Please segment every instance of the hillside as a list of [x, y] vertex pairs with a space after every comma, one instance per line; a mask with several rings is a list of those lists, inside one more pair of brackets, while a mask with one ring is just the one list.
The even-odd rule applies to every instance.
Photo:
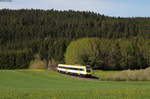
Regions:
[[136, 36], [140, 36], [146, 38], [150, 38], [150, 28], [149, 30], [150, 22], [150, 18], [120, 18], [110, 17], [91, 12], [87, 12], [67, 11], [47, 10], [48, 11], [40, 10], [0, 10], [0, 29], [1, 37], [0, 35], [1, 42], [5, 43], [9, 41], [18, 41], [38, 39], [42, 39], [46, 37], [53, 37], [51, 38], [58, 37], [76, 38], [85, 37], [94, 37], [117, 38], [127, 38]]
[[16, 70], [12, 71], [8, 70], [9, 71], [2, 70], [4, 71], [0, 71], [0, 98], [3, 99], [9, 98], [10, 99], [15, 99], [13, 98], [22, 99], [42, 99], [40, 98], [49, 99], [49, 98], [54, 99], [97, 99], [101, 98], [110, 99], [122, 98], [135, 99], [148, 99], [150, 96], [150, 89], [149, 82], [114, 82], [90, 81], [86, 80], [86, 81], [73, 78], [70, 78], [69, 76], [56, 73], [51, 71], [37, 70]]
[[[0, 69], [17, 69], [28, 68], [30, 63], [34, 59], [37, 54], [41, 57], [42, 60], [46, 61], [47, 67], [50, 60], [49, 65], [54, 65], [58, 63], [65, 63], [64, 59], [64, 55], [69, 44], [73, 41], [80, 38], [89, 37], [94, 37], [103, 38], [111, 40], [122, 40], [131, 41], [131, 43], [138, 42], [140, 47], [140, 42], [145, 44], [149, 41], [150, 35], [150, 18], [122, 18], [110, 17], [91, 12], [69, 11], [46, 10], [33, 10], [35, 9], [27, 10], [24, 9], [20, 10], [12, 10], [4, 9], [0, 11], [0, 65]], [[141, 60], [143, 61], [138, 63], [147, 66], [147, 64], [142, 64], [145, 63], [145, 56], [143, 56]], [[134, 57], [136, 52], [129, 50]], [[132, 45], [133, 48], [137, 49], [137, 45]], [[135, 60], [135, 58], [130, 57], [131, 60]], [[135, 66], [137, 62], [133, 61]], [[141, 55], [139, 52], [138, 54], [140, 57]], [[112, 49], [111, 47], [107, 49]], [[108, 42], [104, 42], [104, 44], [106, 43]], [[148, 49], [147, 47], [144, 48]]]

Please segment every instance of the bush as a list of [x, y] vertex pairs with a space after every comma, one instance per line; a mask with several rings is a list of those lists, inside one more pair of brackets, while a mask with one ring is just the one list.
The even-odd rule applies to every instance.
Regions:
[[45, 62], [41, 60], [41, 58], [39, 54], [35, 54], [37, 55], [34, 55], [34, 60], [30, 62], [29, 70], [30, 69], [45, 69], [46, 67], [46, 63]]
[[35, 61], [31, 61], [29, 68], [30, 69], [45, 69], [46, 67], [46, 65], [44, 61], [40, 60], [33, 60]]
[[150, 81], [150, 68], [146, 68], [148, 69], [134, 70], [125, 70], [119, 73], [114, 74], [114, 75], [109, 77], [109, 80], [120, 81]]

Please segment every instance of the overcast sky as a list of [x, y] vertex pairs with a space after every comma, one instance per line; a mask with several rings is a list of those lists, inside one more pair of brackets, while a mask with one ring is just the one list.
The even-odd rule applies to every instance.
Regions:
[[5, 0], [0, 0], [0, 9], [6, 8], [13, 9], [19, 9], [26, 8], [31, 9], [29, 8], [39, 9], [43, 9], [45, 10], [50, 9], [63, 10], [67, 10], [71, 9], [74, 10], [87, 11], [91, 11], [106, 15], [110, 16], [114, 16], [119, 17], [117, 16], [128, 17], [133, 17], [131, 16], [138, 17], [150, 17], [150, 0], [12, 0], [12, 2], [1, 2]]

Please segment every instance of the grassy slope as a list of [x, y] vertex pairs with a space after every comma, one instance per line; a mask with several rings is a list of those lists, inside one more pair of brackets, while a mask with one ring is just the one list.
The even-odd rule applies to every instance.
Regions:
[[[6, 98], [15, 99], [100, 99], [98, 98], [107, 99], [125, 98], [134, 99], [145, 99], [149, 99], [150, 95], [150, 82], [117, 82], [87, 81], [80, 80], [73, 78], [71, 78], [66, 75], [59, 74], [51, 71], [34, 70], [28, 71], [30, 70], [16, 70], [14, 71], [0, 71], [0, 99]], [[100, 72], [97, 73], [100, 74]]]

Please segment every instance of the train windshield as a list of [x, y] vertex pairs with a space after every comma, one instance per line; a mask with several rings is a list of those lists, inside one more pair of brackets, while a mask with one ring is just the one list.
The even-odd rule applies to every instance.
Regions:
[[90, 66], [88, 65], [87, 64], [86, 70], [87, 72], [91, 72]]

